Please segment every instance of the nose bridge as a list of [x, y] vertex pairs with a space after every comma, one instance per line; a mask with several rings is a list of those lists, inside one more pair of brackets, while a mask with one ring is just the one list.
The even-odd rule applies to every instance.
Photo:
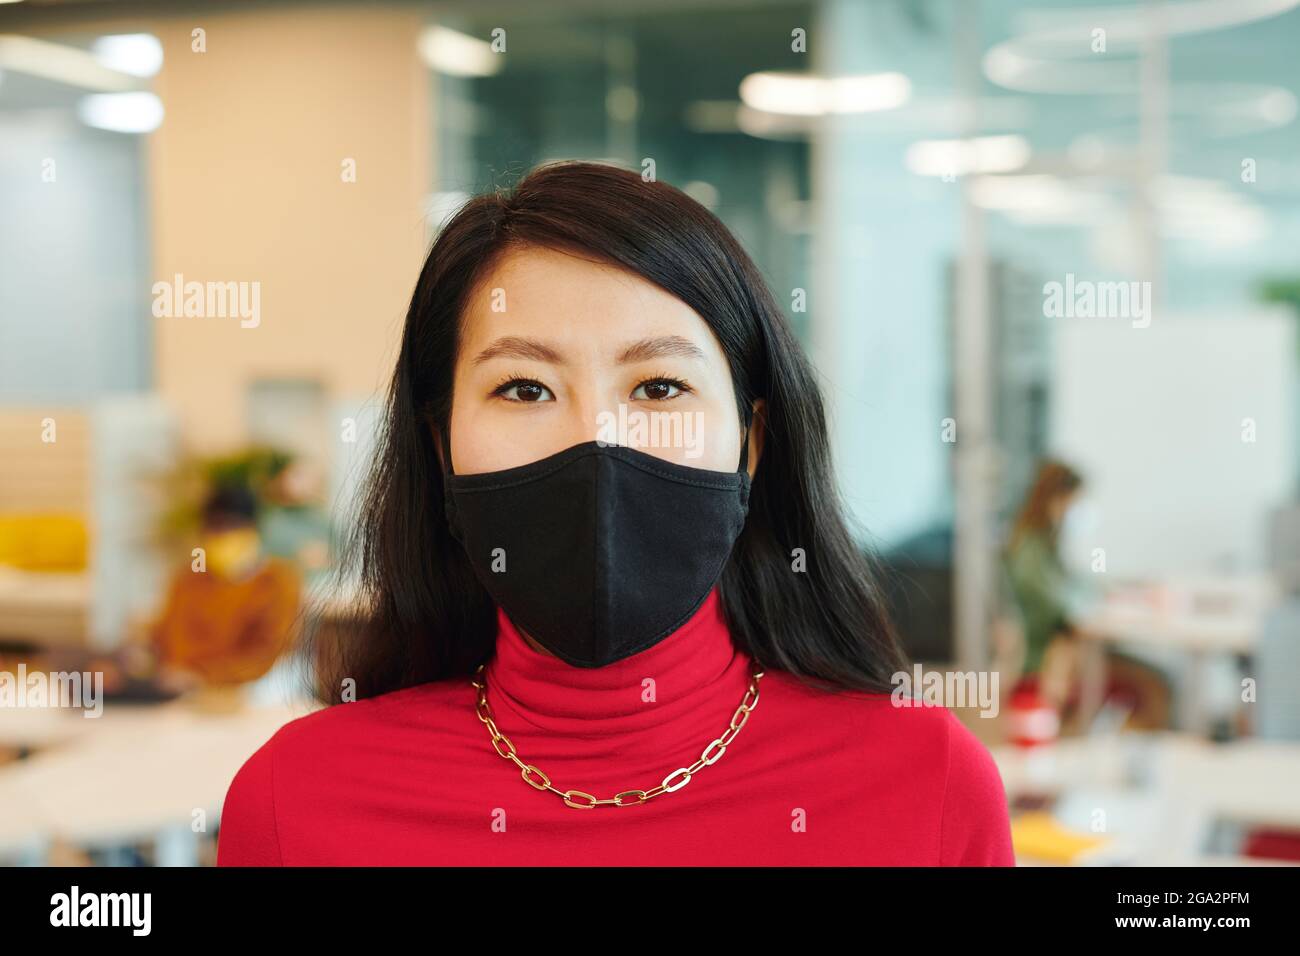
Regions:
[[571, 445], [596, 440], [607, 440], [616, 429], [619, 418], [619, 397], [615, 388], [607, 381], [608, 376], [601, 373], [599, 369], [593, 369], [574, 380], [570, 408], [570, 419], [566, 424]]

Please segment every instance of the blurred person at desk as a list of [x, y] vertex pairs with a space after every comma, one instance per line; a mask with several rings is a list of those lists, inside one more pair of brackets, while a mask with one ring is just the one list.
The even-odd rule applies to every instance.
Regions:
[[[1081, 635], [1071, 612], [1071, 579], [1059, 553], [1058, 541], [1063, 524], [1083, 485], [1082, 477], [1065, 463], [1048, 459], [1040, 463], [1034, 480], [1014, 522], [1005, 555], [1009, 585], [1022, 622], [1024, 657], [1018, 689], [1033, 688], [1065, 719], [1084, 724], [1091, 715], [1078, 713]], [[1131, 729], [1155, 729], [1168, 727], [1171, 694], [1165, 678], [1155, 667], [1128, 655], [1106, 648], [1107, 698], [1118, 698], [1130, 710], [1125, 726]]]
[[230, 686], [250, 682], [265, 675], [289, 646], [301, 602], [302, 576], [291, 562], [264, 553], [257, 526], [257, 501], [251, 490], [239, 485], [218, 486], [207, 498], [203, 510], [201, 536], [202, 557], [175, 572], [162, 613], [152, 630], [153, 645], [162, 672], [181, 683], [196, 682], [211, 686]]

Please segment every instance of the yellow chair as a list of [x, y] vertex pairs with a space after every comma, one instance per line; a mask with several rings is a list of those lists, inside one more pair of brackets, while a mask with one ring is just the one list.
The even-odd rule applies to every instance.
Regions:
[[41, 513], [37, 514], [0, 514], [0, 564], [33, 571], [73, 572], [86, 570], [88, 556], [88, 534], [85, 520], [79, 514]]

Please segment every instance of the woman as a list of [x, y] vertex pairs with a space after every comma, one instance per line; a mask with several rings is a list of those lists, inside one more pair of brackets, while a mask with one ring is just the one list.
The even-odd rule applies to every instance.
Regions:
[[165, 685], [179, 690], [197, 683], [210, 686], [234, 686], [249, 683], [265, 675], [293, 642], [292, 633], [300, 609], [302, 580], [293, 563], [265, 554], [257, 527], [257, 500], [252, 491], [242, 485], [219, 485], [211, 491], [203, 505], [201, 531], [205, 563], [201, 566], [185, 565], [173, 575], [163, 610], [153, 626], [153, 644]]
[[220, 864], [1012, 864], [1005, 791], [989, 752], [945, 708], [893, 707], [891, 676], [907, 670], [865, 561], [847, 532], [834, 490], [823, 410], [814, 374], [754, 265], [717, 218], [675, 188], [602, 163], [557, 163], [536, 168], [512, 193], [477, 196], [450, 221], [434, 244], [413, 294], [356, 548], [371, 611], [359, 639], [317, 650], [319, 695], [345, 701], [289, 723], [243, 765], [228, 793], [220, 833]]
[[[1020, 687], [1036, 686], [1046, 701], [1059, 712], [1084, 721], [1091, 715], [1074, 713], [1080, 665], [1079, 630], [1072, 619], [1069, 604], [1069, 577], [1058, 553], [1059, 532], [1082, 487], [1082, 477], [1063, 462], [1048, 459], [1040, 463], [1034, 480], [1011, 530], [1006, 557], [1009, 579], [1023, 625], [1024, 657]], [[1109, 681], [1107, 692], [1129, 708], [1126, 725], [1134, 729], [1153, 729], [1168, 726], [1169, 690], [1162, 676], [1148, 664], [1109, 648], [1105, 656]]]

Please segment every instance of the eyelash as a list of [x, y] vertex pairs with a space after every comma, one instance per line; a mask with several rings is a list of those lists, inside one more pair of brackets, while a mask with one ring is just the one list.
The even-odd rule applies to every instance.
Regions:
[[674, 387], [678, 390], [678, 394], [662, 399], [647, 399], [651, 401], [661, 403], [675, 400], [685, 394], [690, 394], [693, 390], [687, 382], [674, 376], [665, 373], [661, 373], [647, 378], [638, 383], [633, 391], [651, 383], [663, 383]]
[[[540, 382], [521, 373], [510, 373], [494, 386], [490, 394], [505, 401], [522, 404], [537, 404], [506, 398], [503, 394], [513, 387], [524, 384], [533, 384], [545, 386]], [[656, 374], [638, 382], [633, 391], [651, 383], [663, 383], [673, 386], [678, 390], [678, 394], [668, 398], [652, 400], [658, 402], [672, 401], [684, 394], [692, 393], [693, 389], [688, 382], [668, 374]]]

